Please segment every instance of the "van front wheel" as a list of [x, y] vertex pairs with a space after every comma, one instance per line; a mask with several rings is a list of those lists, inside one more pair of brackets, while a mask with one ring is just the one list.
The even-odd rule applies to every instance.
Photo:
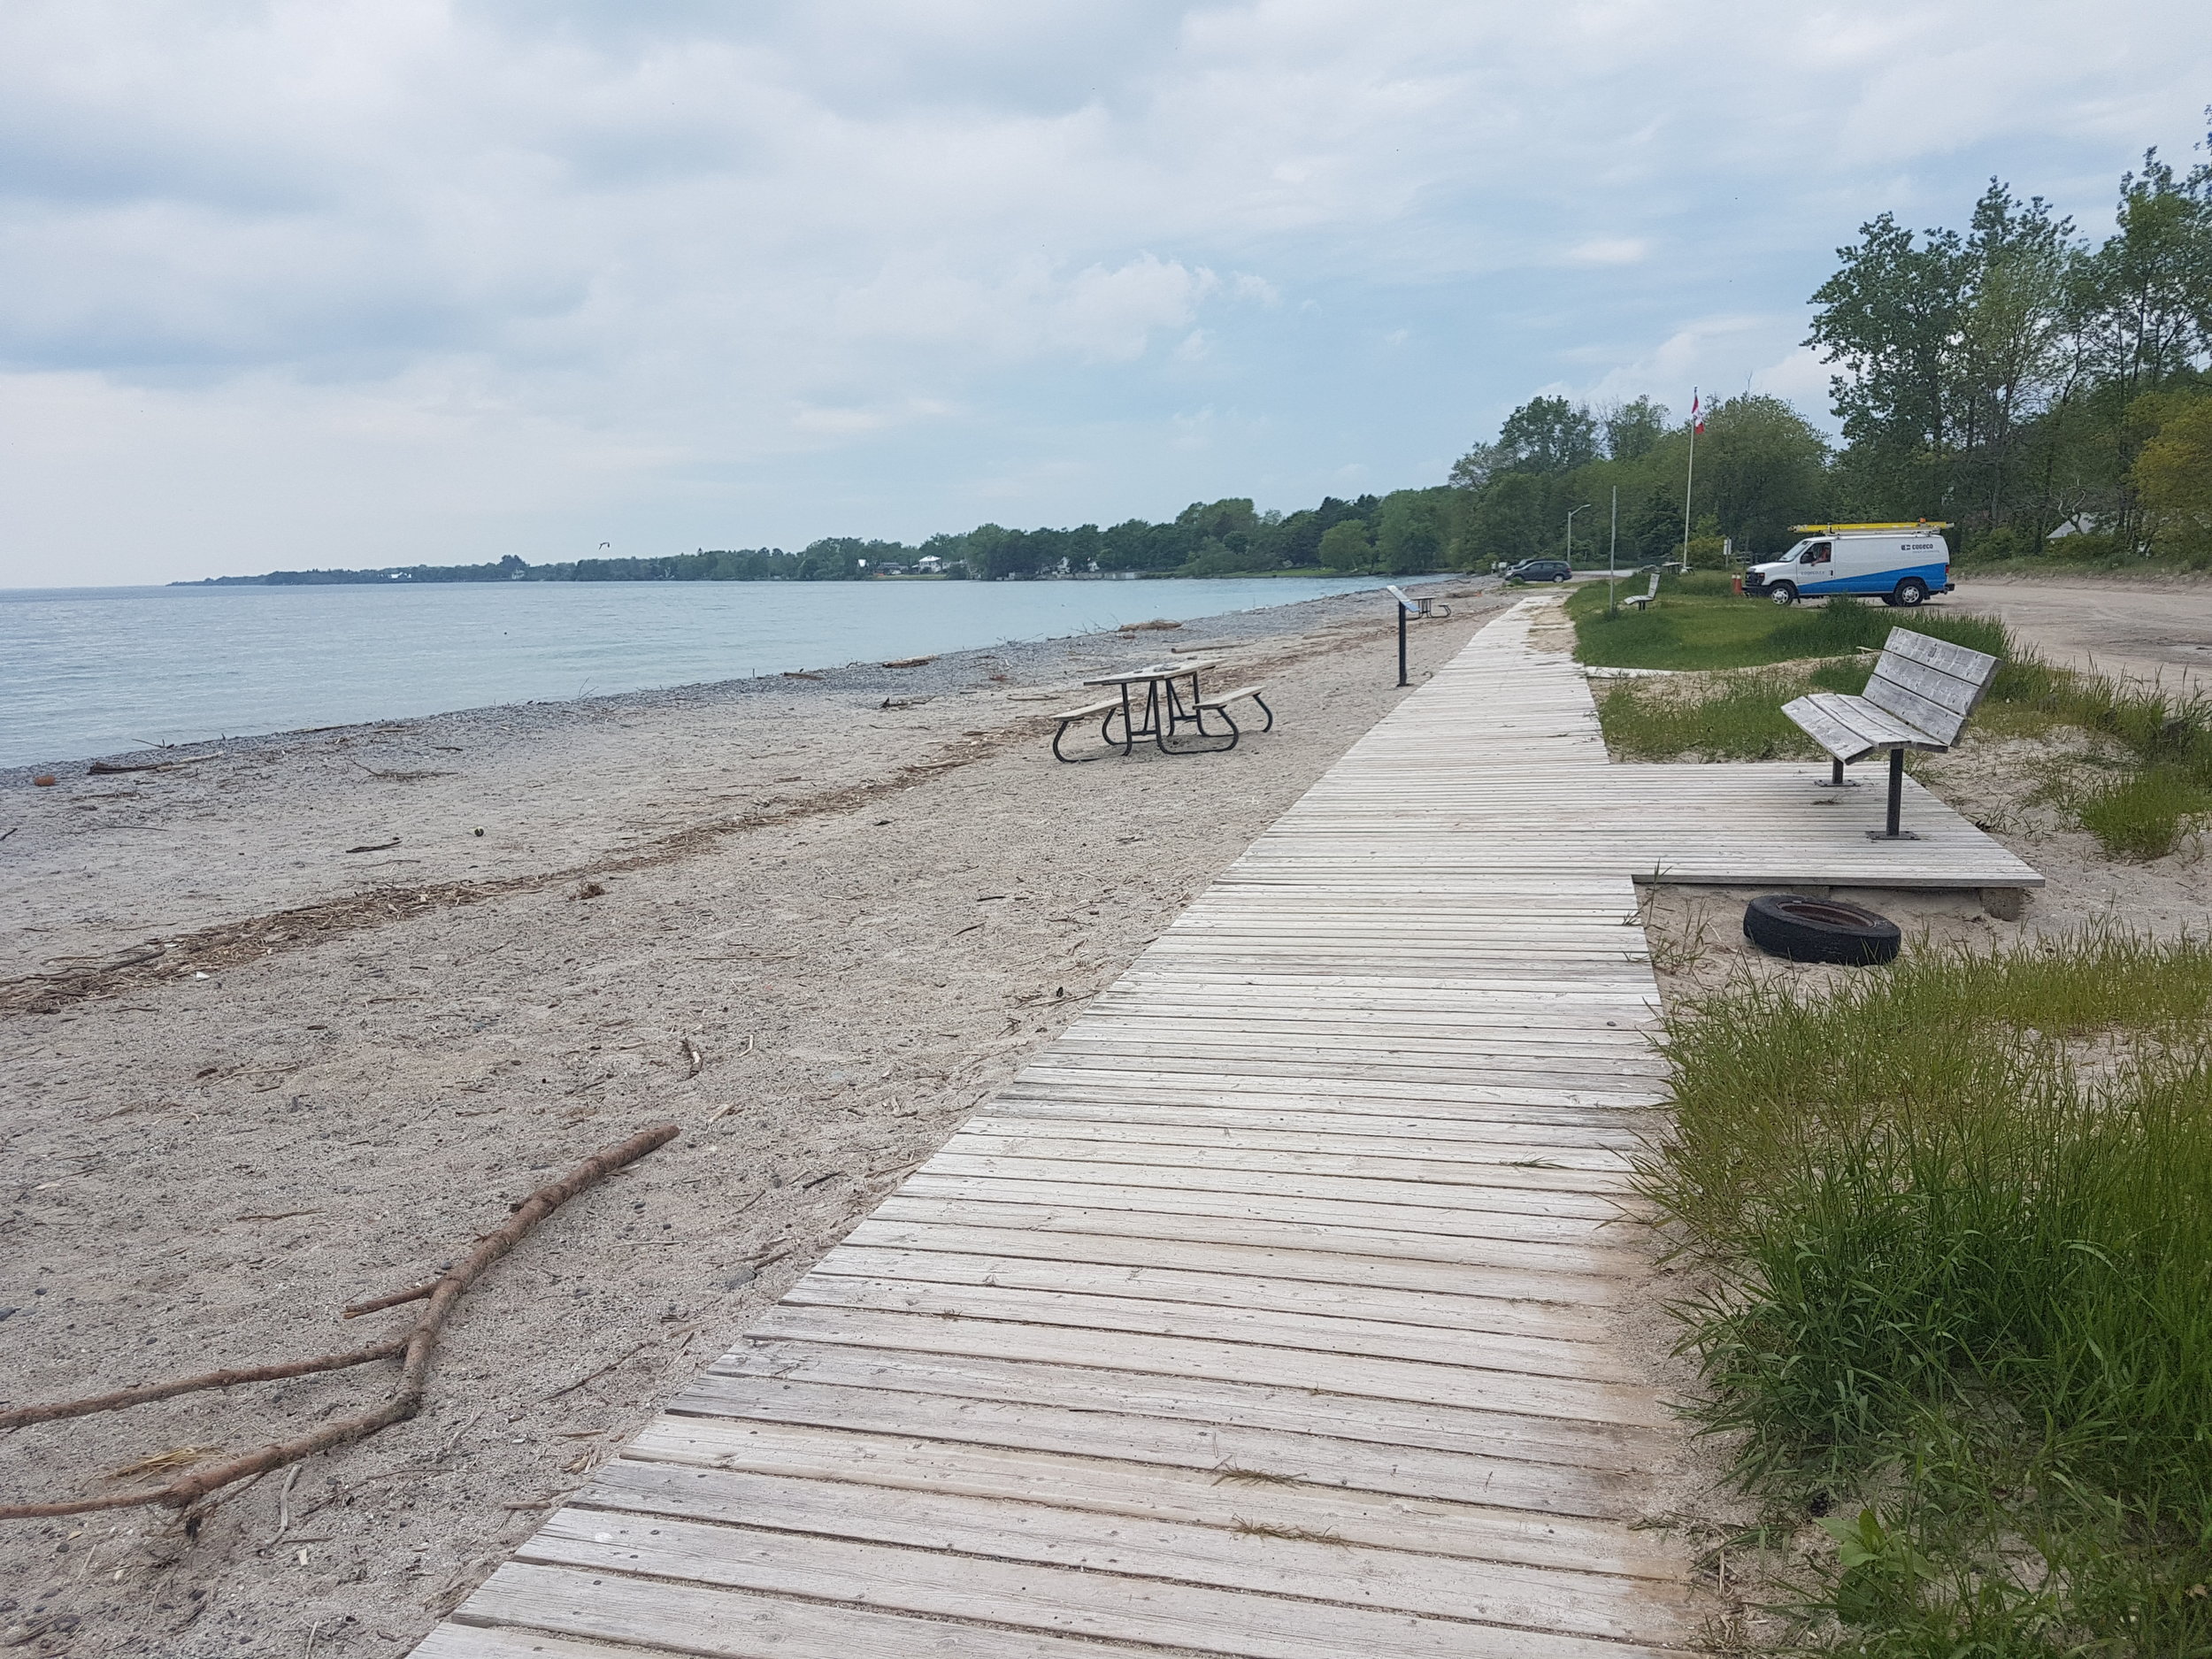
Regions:
[[1774, 604], [1783, 606], [1793, 605], [1798, 602], [1799, 595], [1793, 584], [1785, 581], [1772, 585], [1768, 595]]
[[1917, 579], [1909, 578], [1900, 582], [1894, 592], [1894, 599], [1899, 605], [1909, 608], [1922, 605], [1929, 596], [1929, 590], [1925, 583]]

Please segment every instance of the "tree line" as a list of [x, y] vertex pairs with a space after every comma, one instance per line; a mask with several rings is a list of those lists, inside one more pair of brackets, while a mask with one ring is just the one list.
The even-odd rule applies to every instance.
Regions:
[[857, 580], [937, 559], [946, 575], [986, 580], [1093, 572], [1201, 576], [1287, 572], [1422, 573], [1557, 555], [1587, 565], [1682, 557], [1703, 565], [1784, 551], [1796, 522], [1933, 519], [1950, 523], [1954, 550], [1973, 559], [2162, 557], [2212, 566], [2212, 163], [2180, 171], [2153, 151], [2119, 180], [2113, 229], [2097, 241], [2047, 203], [1993, 178], [1960, 229], [1909, 230], [1887, 211], [1867, 222], [1816, 293], [1808, 342], [1829, 366], [1838, 444], [1785, 399], [1747, 391], [1706, 410], [1701, 432], [1648, 397], [1596, 406], [1553, 396], [1531, 398], [1454, 465], [1445, 483], [1276, 512], [1241, 497], [1193, 503], [1170, 521], [1022, 530], [989, 523], [918, 543], [828, 537], [795, 552], [770, 547], [531, 565], [513, 557], [484, 565], [286, 572], [226, 582]]

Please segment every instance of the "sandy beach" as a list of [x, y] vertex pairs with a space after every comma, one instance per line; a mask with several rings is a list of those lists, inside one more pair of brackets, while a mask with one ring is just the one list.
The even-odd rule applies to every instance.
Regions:
[[[420, 1417], [218, 1500], [188, 1529], [168, 1510], [127, 1510], [0, 1528], [0, 1639], [42, 1654], [403, 1653], [664, 1398], [700, 1368], [1096, 991], [1398, 697], [1390, 613], [1371, 595], [934, 660], [227, 742], [217, 757], [157, 771], [0, 777], [0, 969], [8, 1207], [0, 1226], [0, 1398], [12, 1404], [334, 1350], [404, 1327], [405, 1308], [342, 1325], [342, 1306], [421, 1281], [588, 1153], [657, 1122], [680, 1124], [682, 1138], [558, 1212], [460, 1304]], [[130, 1464], [248, 1450], [380, 1398], [383, 1376], [365, 1371], [256, 1386], [17, 1432], [0, 1441], [0, 1494], [17, 1502], [99, 1494]], [[1215, 643], [1223, 676], [1265, 682], [1279, 723], [1226, 754], [1056, 764], [1045, 718], [1084, 677]], [[1455, 578], [1453, 618], [1413, 628], [1416, 680], [1508, 602]]]
[[[0, 1238], [0, 1403], [18, 1403], [349, 1348], [406, 1326], [405, 1308], [342, 1324], [344, 1305], [421, 1282], [591, 1151], [661, 1122], [680, 1138], [560, 1210], [463, 1300], [419, 1418], [177, 1516], [141, 1509], [0, 1527], [0, 1639], [35, 1655], [403, 1654], [642, 1422], [926, 1156], [1399, 698], [1389, 612], [1369, 595], [931, 660], [238, 741], [207, 749], [110, 758], [164, 770], [0, 774], [0, 1071], [10, 1189]], [[2109, 861], [2044, 793], [2048, 742], [1973, 735], [1920, 775], [2049, 878], [2017, 924], [1991, 918], [1972, 895], [1854, 892], [1928, 941], [1986, 943], [2113, 923], [2160, 931], [2203, 924], [2201, 841], [2147, 867]], [[197, 1395], [0, 1437], [0, 1502], [89, 1497], [296, 1433], [381, 1397], [386, 1368]], [[1226, 754], [1056, 764], [1046, 713], [1079, 699], [1082, 679], [1181, 651], [1267, 686], [1279, 723]], [[1744, 893], [1662, 887], [1646, 903], [1663, 989], [1675, 1001], [1756, 964], [1735, 929]], [[1514, 598], [1461, 579], [1435, 583], [1455, 613], [1412, 630], [1416, 681]], [[2079, 625], [2045, 603], [2054, 646]]]

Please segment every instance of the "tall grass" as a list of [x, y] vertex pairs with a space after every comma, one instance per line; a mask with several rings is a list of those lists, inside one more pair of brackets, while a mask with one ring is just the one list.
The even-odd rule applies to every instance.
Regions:
[[1643, 1180], [1717, 1286], [1684, 1312], [1709, 1391], [1701, 1409], [1712, 1425], [1743, 1432], [1745, 1479], [1780, 1503], [1840, 1509], [1818, 1597], [1845, 1651], [1885, 1654], [2212, 1653], [2212, 946], [2108, 936], [1999, 955], [1929, 954], [1816, 991], [1746, 984], [1687, 1006], [1669, 1025], [1678, 1119], [1673, 1139], [1646, 1164]]
[[1627, 760], [1667, 760], [1690, 756], [1707, 761], [1756, 761], [1821, 756], [1819, 747], [1780, 711], [1784, 704], [1812, 689], [1861, 691], [1870, 671], [1863, 665], [1839, 662], [1811, 670], [1792, 666], [1741, 671], [1685, 690], [1672, 686], [1640, 687], [1615, 680], [1596, 701], [1601, 729], [1612, 754]]

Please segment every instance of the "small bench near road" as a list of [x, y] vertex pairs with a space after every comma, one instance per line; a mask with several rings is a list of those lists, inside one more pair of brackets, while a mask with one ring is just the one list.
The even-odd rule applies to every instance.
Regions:
[[1831, 785], [1843, 787], [1845, 764], [1886, 749], [1891, 757], [1886, 831], [1867, 831], [1872, 839], [1914, 840], [1900, 827], [1904, 755], [1908, 749], [1938, 753], [1949, 749], [1985, 692], [2001, 662], [1998, 657], [1898, 627], [1892, 630], [1863, 695], [1817, 692], [1788, 703], [1781, 711], [1834, 757]]

